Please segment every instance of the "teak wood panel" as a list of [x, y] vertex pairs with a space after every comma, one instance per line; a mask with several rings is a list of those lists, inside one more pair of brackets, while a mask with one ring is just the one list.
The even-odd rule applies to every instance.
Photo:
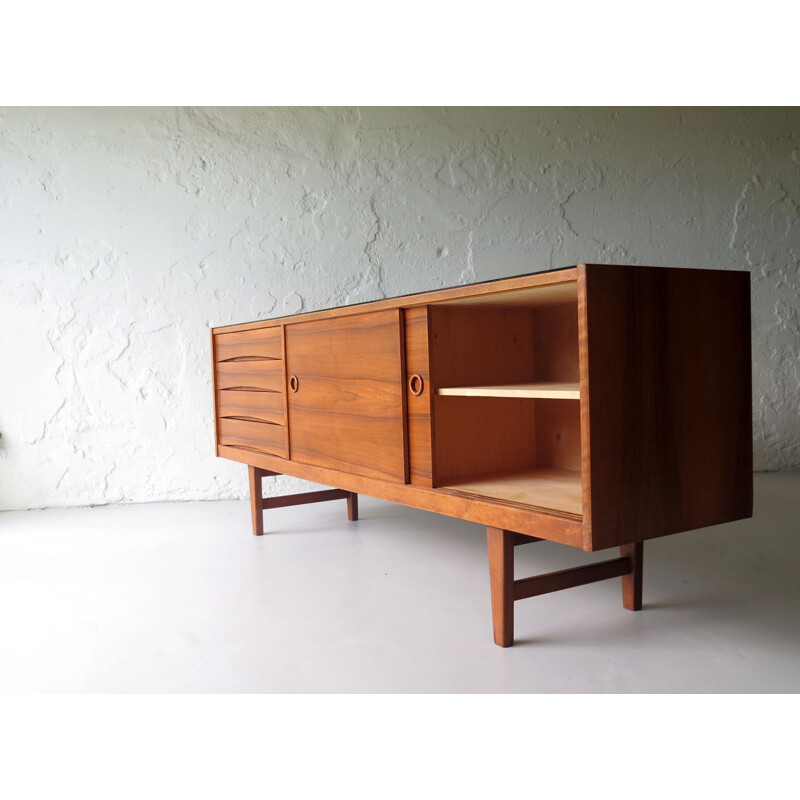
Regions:
[[[533, 328], [531, 310], [498, 306], [489, 308], [454, 306], [450, 307], [430, 307], [430, 368], [433, 387], [521, 383], [530, 381], [533, 376]], [[456, 478], [502, 470], [521, 469], [535, 465], [535, 421], [533, 401], [521, 399], [449, 396], [433, 394], [434, 453], [434, 486], [446, 485]]]
[[726, 271], [587, 265], [580, 269], [582, 431], [584, 439], [584, 508], [591, 508], [584, 543], [595, 550], [748, 517], [752, 515], [752, 423], [749, 274]]
[[285, 400], [283, 393], [263, 390], [228, 390], [219, 390], [217, 402], [218, 416], [223, 417], [237, 417], [283, 425], [285, 424], [284, 404]]
[[297, 377], [297, 392], [288, 391], [289, 440], [294, 461], [400, 482], [407, 480], [403, 321], [401, 310], [395, 309], [334, 320], [322, 320], [286, 326], [286, 364], [289, 381]]
[[247, 332], [219, 333], [216, 340], [216, 360], [223, 361], [236, 358], [251, 357], [259, 357], [279, 359], [283, 357], [281, 334], [281, 328], [277, 326], [252, 330]]
[[280, 392], [284, 391], [284, 369], [282, 360], [259, 360], [229, 361], [216, 363], [217, 386], [218, 390], [255, 388]]
[[237, 447], [244, 447], [275, 455], [285, 459], [288, 455], [285, 440], [285, 430], [283, 426], [269, 423], [223, 418], [219, 418], [218, 422], [219, 438], [219, 444]]
[[580, 472], [582, 465], [582, 455], [580, 421], [580, 403], [574, 400], [546, 400], [535, 400], [536, 460], [537, 466]]
[[578, 308], [576, 291], [574, 301], [556, 305], [538, 306], [532, 312], [534, 345], [534, 376], [536, 381], [560, 383], [579, 383], [579, 365]]
[[[432, 391], [429, 364], [429, 311], [427, 307], [420, 307], [405, 310], [406, 375], [405, 388], [407, 400], [408, 435], [409, 451], [409, 480], [414, 484], [431, 487], [433, 475], [433, 439], [431, 407], [432, 403]], [[414, 374], [422, 380], [421, 392], [413, 394], [409, 386], [409, 381]]]

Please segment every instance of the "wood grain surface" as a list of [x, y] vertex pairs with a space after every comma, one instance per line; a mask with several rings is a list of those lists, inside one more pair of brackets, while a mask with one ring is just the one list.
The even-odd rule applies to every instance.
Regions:
[[742, 272], [623, 266], [586, 265], [579, 268], [581, 343], [581, 402], [584, 473], [585, 546], [601, 549], [752, 516], [752, 422], [749, 273]]
[[[405, 310], [406, 382], [409, 458], [409, 480], [414, 484], [432, 487], [433, 464], [432, 393], [429, 360], [429, 315], [428, 308], [423, 306]], [[414, 395], [409, 388], [409, 380], [412, 375], [419, 375], [423, 382], [420, 395]]]
[[245, 332], [219, 333], [216, 339], [216, 355], [218, 362], [236, 358], [259, 357], [281, 359], [282, 355], [281, 328], [277, 326], [273, 327], [259, 328]]
[[508, 647], [513, 644], [514, 632], [514, 533], [508, 530], [489, 526], [487, 530], [487, 539], [494, 643], [502, 647]]
[[286, 326], [286, 364], [288, 376], [297, 376], [298, 390], [287, 394], [291, 450], [294, 461], [400, 482], [407, 480], [405, 412], [405, 353], [401, 310], [394, 309], [335, 320], [322, 320]]
[[217, 404], [219, 417], [236, 417], [282, 425], [285, 423], [284, 404], [284, 396], [282, 392], [249, 390], [219, 390]]
[[552, 469], [535, 467], [526, 469], [503, 472], [494, 472], [482, 475], [459, 478], [443, 487], [460, 493], [478, 495], [487, 498], [512, 502], [521, 505], [527, 505], [541, 509], [551, 509], [580, 517], [582, 513], [581, 482], [581, 475], [579, 470]]
[[[533, 380], [532, 314], [530, 310], [504, 307], [477, 308], [456, 306], [430, 308], [430, 368], [432, 389], [437, 392], [439, 387], [513, 384]], [[446, 396], [435, 393], [433, 399], [434, 457], [434, 486], [445, 485], [462, 476], [535, 466], [534, 402], [525, 399], [511, 398]]]
[[267, 359], [269, 360], [252, 360], [219, 362], [216, 366], [217, 376], [217, 389], [259, 388], [279, 392], [284, 391], [283, 360]]
[[267, 423], [225, 418], [220, 418], [218, 423], [219, 427], [219, 445], [225, 445], [250, 448], [250, 449], [276, 455], [282, 458], [287, 458], [284, 426]]

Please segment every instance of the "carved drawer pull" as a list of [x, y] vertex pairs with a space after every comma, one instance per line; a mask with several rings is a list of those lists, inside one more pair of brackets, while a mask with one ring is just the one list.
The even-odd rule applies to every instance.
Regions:
[[290, 389], [293, 393], [297, 392], [299, 387], [299, 383], [298, 379], [296, 375], [292, 375], [289, 379], [289, 385]]
[[424, 387], [424, 381], [421, 375], [415, 373], [409, 377], [408, 385], [410, 393], [415, 396], [419, 396], [423, 393]]

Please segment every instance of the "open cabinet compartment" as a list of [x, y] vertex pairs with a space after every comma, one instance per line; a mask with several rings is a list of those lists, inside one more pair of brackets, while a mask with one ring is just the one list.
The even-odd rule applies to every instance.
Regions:
[[582, 515], [581, 449], [578, 337], [577, 283], [571, 282], [430, 305], [429, 309], [429, 347], [433, 422], [433, 483], [435, 487], [578, 516]]

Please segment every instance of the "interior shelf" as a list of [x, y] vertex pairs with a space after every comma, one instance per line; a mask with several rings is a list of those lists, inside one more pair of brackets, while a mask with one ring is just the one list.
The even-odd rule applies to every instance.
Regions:
[[530, 469], [501, 472], [455, 479], [447, 485], [440, 488], [532, 506], [560, 511], [582, 516], [582, 488], [580, 471], [543, 468], [530, 468]]
[[580, 399], [580, 388], [579, 383], [524, 383], [501, 385], [492, 385], [460, 387], [446, 387], [437, 389], [437, 394], [447, 396], [486, 397], [531, 398], [562, 399]]

